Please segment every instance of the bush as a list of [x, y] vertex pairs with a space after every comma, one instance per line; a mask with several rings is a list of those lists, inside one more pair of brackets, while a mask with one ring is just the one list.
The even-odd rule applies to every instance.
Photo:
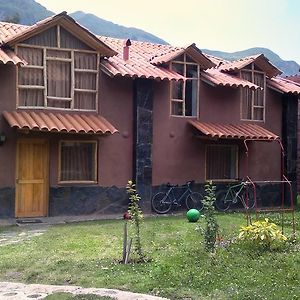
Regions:
[[252, 225], [246, 226], [242, 226], [240, 230], [239, 239], [240, 240], [245, 242], [256, 248], [261, 248], [269, 250], [272, 249], [278, 249], [279, 247], [284, 245], [287, 240], [287, 237], [281, 233], [276, 224], [270, 222], [267, 218], [263, 221], [255, 221]]

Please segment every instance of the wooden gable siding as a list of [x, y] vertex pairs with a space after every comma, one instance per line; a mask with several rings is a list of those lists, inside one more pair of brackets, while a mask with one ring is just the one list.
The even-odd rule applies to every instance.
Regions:
[[36, 46], [60, 48], [73, 49], [84, 50], [88, 50], [92, 51], [94, 50], [77, 38], [67, 30], [61, 26], [57, 25], [50, 28], [22, 42], [21, 44], [24, 44]]

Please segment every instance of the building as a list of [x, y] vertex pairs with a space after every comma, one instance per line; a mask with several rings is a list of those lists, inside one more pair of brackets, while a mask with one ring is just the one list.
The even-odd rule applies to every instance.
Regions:
[[[277, 141], [281, 140], [286, 148], [285, 167], [289, 180], [296, 181], [297, 113], [297, 100], [300, 93], [300, 87], [287, 80], [278, 77], [281, 72], [262, 55], [251, 56], [234, 62], [230, 62], [206, 55], [193, 44], [183, 48], [95, 36], [63, 12], [30, 26], [0, 22], [1, 49], [0, 54], [0, 89], [1, 93], [0, 108], [0, 217], [33, 217], [71, 214], [108, 213], [124, 211], [128, 202], [125, 189], [128, 179], [136, 180], [137, 188], [142, 197], [144, 210], [151, 210], [150, 200], [153, 192], [164, 188], [167, 182], [181, 185], [190, 180], [195, 180], [197, 188], [201, 188], [206, 180], [212, 179], [215, 183], [231, 182], [247, 176], [255, 181], [260, 180], [277, 181], [282, 179], [281, 149]], [[272, 184], [265, 191], [276, 193]], [[248, 159], [245, 150], [245, 139], [249, 149]]]

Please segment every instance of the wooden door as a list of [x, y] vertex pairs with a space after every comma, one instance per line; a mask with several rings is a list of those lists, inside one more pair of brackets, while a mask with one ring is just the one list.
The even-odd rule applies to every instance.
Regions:
[[44, 140], [36, 139], [20, 139], [17, 144], [16, 182], [16, 198], [15, 213], [16, 217], [37, 217], [46, 216], [48, 212], [48, 143]]

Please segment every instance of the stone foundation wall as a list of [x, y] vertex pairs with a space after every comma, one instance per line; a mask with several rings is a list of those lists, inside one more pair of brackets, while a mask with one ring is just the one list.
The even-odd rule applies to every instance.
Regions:
[[10, 187], [0, 188], [0, 218], [13, 218], [15, 215], [15, 189]]
[[51, 187], [49, 197], [49, 216], [70, 215], [84, 215], [96, 213], [103, 214], [123, 213], [127, 210], [128, 202], [128, 197], [125, 188], [120, 189], [114, 186], [110, 187], [101, 187], [97, 186], [91, 187], [76, 187]]

